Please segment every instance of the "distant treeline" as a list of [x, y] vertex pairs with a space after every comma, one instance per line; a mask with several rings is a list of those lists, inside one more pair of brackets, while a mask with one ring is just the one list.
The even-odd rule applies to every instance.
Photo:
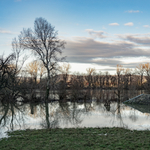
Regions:
[[[97, 73], [94, 68], [88, 68], [86, 74], [78, 73], [74, 74], [70, 74], [70, 63], [64, 63], [64, 64], [51, 72], [50, 87], [50, 91], [54, 95], [58, 95], [60, 100], [68, 99], [69, 98], [74, 100], [84, 98], [84, 99], [91, 98], [87, 90], [103, 89], [108, 90], [108, 89], [120, 91], [123, 90], [146, 90], [150, 89], [150, 79], [149, 72], [148, 68], [150, 68], [150, 64], [139, 64], [134, 70], [122, 68], [124, 67], [120, 65], [117, 65], [116, 70], [116, 75], [110, 75], [109, 72], [102, 73], [102, 72]], [[22, 66], [14, 64], [16, 63], [14, 55], [10, 55], [4, 59], [3, 55], [0, 59], [0, 100], [9, 100], [14, 101], [19, 100], [24, 101], [45, 101], [45, 93], [47, 86], [47, 79], [46, 70], [44, 66], [41, 62], [37, 60], [29, 63], [24, 67], [20, 68]], [[55, 99], [50, 97], [49, 95], [48, 100], [52, 100]], [[84, 91], [86, 88], [86, 92]]]

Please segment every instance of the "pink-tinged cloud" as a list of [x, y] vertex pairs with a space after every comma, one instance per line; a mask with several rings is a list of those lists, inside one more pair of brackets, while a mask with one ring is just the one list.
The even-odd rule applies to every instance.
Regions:
[[119, 26], [119, 24], [117, 23], [111, 23], [108, 25], [113, 26]]
[[1, 33], [6, 34], [12, 34], [12, 32], [7, 30], [1, 30], [0, 28], [0, 35]]
[[94, 38], [106, 38], [105, 34], [104, 36], [105, 32], [103, 31], [95, 31], [92, 29], [86, 29], [85, 31], [89, 33], [89, 35], [93, 37]]
[[150, 26], [148, 25], [143, 25], [143, 27], [148, 28], [150, 28]]
[[124, 24], [126, 26], [133, 26], [134, 25], [133, 22], [129, 22]]

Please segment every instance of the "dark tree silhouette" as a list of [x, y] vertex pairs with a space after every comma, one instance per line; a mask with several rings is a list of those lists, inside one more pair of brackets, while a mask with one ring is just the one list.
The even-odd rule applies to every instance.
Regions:
[[43, 18], [36, 18], [34, 24], [34, 28], [33, 30], [29, 28], [27, 29], [23, 29], [23, 30], [19, 36], [19, 37], [21, 44], [24, 48], [25, 49], [30, 49], [38, 58], [38, 59], [42, 61], [47, 71], [47, 75], [46, 98], [47, 100], [49, 96], [50, 87], [51, 75], [52, 70], [55, 70], [58, 62], [63, 60], [64, 58], [65, 57], [60, 57], [57, 55], [62, 53], [62, 49], [64, 49], [65, 43], [66, 45], [65, 41], [61, 41], [57, 36], [57, 31], [55, 31], [55, 29], [48, 21]]

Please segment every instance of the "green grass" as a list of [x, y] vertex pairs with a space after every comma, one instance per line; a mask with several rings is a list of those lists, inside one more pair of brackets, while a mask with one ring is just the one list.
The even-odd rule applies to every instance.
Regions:
[[62, 150], [72, 150], [76, 149], [95, 150], [112, 149], [112, 150], [116, 149], [135, 150], [150, 149], [150, 131], [147, 130], [145, 131], [128, 130], [123, 128], [67, 128], [63, 129], [50, 129], [34, 130], [14, 131], [7, 134], [11, 137], [7, 138], [3, 138], [0, 142], [0, 150]]

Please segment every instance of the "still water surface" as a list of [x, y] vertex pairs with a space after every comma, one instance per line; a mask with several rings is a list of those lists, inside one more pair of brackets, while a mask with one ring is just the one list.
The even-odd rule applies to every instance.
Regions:
[[49, 103], [37, 104], [39, 105], [31, 104], [23, 104], [25, 105], [6, 103], [0, 104], [0, 138], [7, 136], [5, 132], [14, 130], [33, 129], [37, 129], [55, 127], [65, 128], [76, 127], [121, 127], [140, 130], [150, 129], [150, 120], [149, 107], [138, 107], [134, 108], [118, 102], [111, 103], [110, 106], [104, 106], [104, 103], [99, 102], [92, 100], [94, 101], [82, 102], [79, 103], [75, 102], [60, 103], [58, 102]]

